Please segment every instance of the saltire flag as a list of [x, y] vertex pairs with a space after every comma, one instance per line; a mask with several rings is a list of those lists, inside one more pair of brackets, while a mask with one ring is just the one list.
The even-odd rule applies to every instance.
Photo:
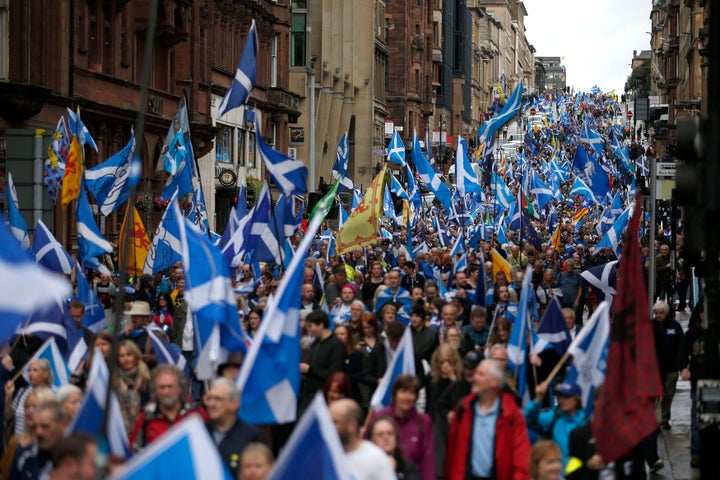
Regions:
[[509, 283], [513, 278], [512, 271], [512, 267], [507, 260], [494, 249], [491, 250], [492, 272], [492, 277], [494, 281], [496, 281], [498, 272], [503, 270]]
[[239, 182], [239, 188], [235, 210], [236, 218], [238, 219], [242, 218], [248, 214], [247, 205], [247, 188], [244, 181]]
[[396, 130], [393, 134], [389, 143], [388, 150], [387, 152], [388, 156], [387, 160], [392, 163], [405, 167], [406, 163], [406, 156], [405, 147], [399, 134]]
[[189, 379], [192, 378], [192, 374], [185, 358], [179, 348], [174, 344], [166, 342], [154, 332], [155, 328], [148, 326], [146, 330], [151, 341], [153, 349], [156, 355], [157, 364], [170, 364], [175, 366], [184, 373], [185, 377]]
[[577, 147], [573, 162], [573, 168], [579, 175], [583, 177], [587, 185], [592, 191], [597, 198], [604, 198], [610, 190], [608, 175], [598, 163], [588, 155], [586, 150], [580, 145]]
[[280, 480], [296, 477], [300, 471], [305, 478], [336, 480], [350, 480], [351, 476], [348, 470], [346, 457], [326, 402], [321, 394], [317, 393], [301, 418], [281, 452], [273, 468], [269, 474], [268, 480]]
[[379, 410], [385, 407], [390, 406], [392, 398], [392, 389], [396, 379], [403, 374], [415, 375], [415, 358], [411, 331], [411, 327], [407, 326], [405, 331], [381, 380], [370, 401], [370, 406], [375, 410]]
[[573, 195], [580, 195], [585, 197], [589, 199], [594, 203], [598, 203], [596, 198], [593, 192], [583, 181], [579, 176], [577, 176], [570, 191], [569, 196], [571, 199]]
[[402, 199], [409, 200], [408, 194], [400, 183], [394, 175], [390, 175], [391, 180], [390, 191], [398, 197]]
[[106, 321], [105, 311], [99, 300], [97, 295], [81, 271], [78, 271], [76, 276], [77, 282], [77, 299], [83, 302], [85, 306], [84, 316], [81, 324], [96, 333], [105, 327]]
[[61, 192], [61, 204], [63, 209], [67, 207], [71, 201], [77, 198], [80, 194], [84, 165], [84, 158], [83, 149], [76, 136], [73, 136], [69, 148], [64, 174]]
[[437, 238], [439, 242], [442, 247], [449, 247], [454, 244], [455, 240], [453, 236], [450, 232], [445, 224], [442, 219], [438, 218], [436, 220], [437, 224], [436, 225]]
[[[165, 170], [171, 173], [166, 167], [170, 165], [177, 165], [179, 168], [179, 162], [175, 161], [177, 145], [173, 145], [178, 139], [177, 134], [183, 132], [183, 148], [186, 143], [191, 143], [184, 140], [190, 140], [189, 120], [186, 99], [184, 95], [180, 100], [178, 107], [167, 133], [156, 167], [156, 173]], [[195, 175], [194, 154], [192, 148], [189, 148], [187, 154], [189, 158], [188, 166], [191, 179]], [[188, 191], [179, 195], [183, 195], [190, 192]]]
[[336, 155], [336, 159], [332, 170], [332, 174], [334, 181], [340, 179], [340, 184], [339, 191], [345, 191], [347, 190], [352, 191], [354, 187], [353, 181], [348, 176], [349, 146], [348, 135], [346, 131], [338, 144]]
[[179, 131], [173, 139], [169, 146], [169, 149], [165, 155], [164, 160], [165, 169], [170, 175], [167, 180], [161, 196], [162, 200], [169, 200], [177, 189], [179, 198], [180, 197], [193, 192], [193, 186], [192, 181], [194, 168], [192, 160], [192, 146], [188, 149], [186, 145], [185, 133]]
[[570, 176], [570, 172], [565, 169], [564, 166], [559, 163], [556, 158], [552, 158], [549, 164], [550, 172], [557, 178], [559, 184], [569, 180]]
[[161, 272], [168, 269], [173, 264], [181, 261], [182, 249], [179, 236], [178, 223], [178, 219], [175, 218], [176, 210], [173, 206], [177, 203], [177, 189], [171, 197], [161, 220], [157, 228], [153, 237], [151, 246], [146, 257], [143, 272], [146, 274], [153, 274]]
[[593, 267], [586, 270], [581, 273], [581, 277], [586, 284], [591, 286], [596, 295], [598, 302], [605, 300], [612, 304], [616, 292], [618, 260], [609, 262]]
[[253, 208], [247, 216], [241, 219], [229, 242], [220, 250], [228, 265], [233, 268], [240, 264], [242, 257], [246, 252], [250, 252], [255, 249], [261, 240], [263, 232], [268, 229], [271, 212], [271, 198], [268, 185], [265, 182]]
[[8, 217], [10, 229], [14, 236], [21, 244], [24, 249], [29, 250], [30, 248], [30, 244], [27, 225], [20, 211], [15, 186], [13, 180], [12, 175], [9, 171], [7, 174], [7, 188], [6, 188], [8, 195]]
[[80, 117], [79, 108], [77, 113], [68, 108], [67, 109], [70, 131], [77, 139], [82, 149], [87, 144], [96, 152], [98, 152], [98, 147], [85, 124], [83, 122]]
[[378, 221], [382, 214], [383, 197], [387, 164], [385, 164], [373, 181], [368, 189], [364, 198], [359, 206], [351, 212], [350, 216], [341, 230], [337, 233], [337, 253], [341, 255], [357, 248], [361, 248], [365, 246], [375, 244], [378, 227]]
[[596, 232], [599, 234], [604, 234], [611, 228], [615, 221], [615, 216], [612, 211], [612, 206], [606, 206], [603, 211], [603, 212], [598, 221], [596, 228]]
[[598, 155], [602, 156], [603, 150], [603, 141], [602, 136], [593, 130], [591, 128], [588, 122], [585, 122], [583, 126], [582, 132], [580, 136], [580, 140], [590, 145]]
[[501, 177], [496, 172], [492, 172], [491, 185], [492, 190], [499, 205], [509, 210], [516, 201], [512, 192]]
[[210, 234], [209, 221], [202, 185], [198, 177], [192, 177], [193, 191], [190, 200], [190, 206], [187, 214], [187, 218], [200, 229], [201, 232], [208, 235]]
[[449, 188], [443, 182], [433, 169], [421, 149], [417, 136], [415, 135], [413, 138], [411, 154], [413, 162], [416, 168], [421, 181], [432, 190], [436, 198], [445, 208], [448, 213], [451, 209], [451, 200], [452, 194]]
[[483, 194], [482, 189], [474, 172], [470, 164], [467, 152], [468, 151], [467, 142], [461, 137], [459, 137], [455, 160], [456, 182], [457, 188], [456, 192], [463, 200], [466, 194], [475, 193]]
[[219, 249], [211, 244], [207, 236], [202, 234], [192, 223], [181, 217], [178, 204], [173, 204], [182, 248], [182, 258], [186, 288], [185, 298], [194, 322], [197, 350], [197, 378], [203, 380], [213, 378], [217, 366], [225, 360], [229, 353], [239, 351], [246, 352], [246, 339], [240, 320], [227, 266]]
[[609, 314], [610, 304], [602, 301], [597, 307], [588, 321], [576, 336], [567, 350], [573, 358], [573, 362], [565, 377], [565, 381], [577, 384], [582, 390], [582, 404], [587, 413], [591, 413], [593, 408], [593, 389], [604, 383], [608, 357], [608, 346], [610, 327], [610, 319]]
[[393, 201], [391, 193], [387, 185], [385, 185], [383, 200], [383, 209], [384, 215], [392, 219], [394, 223], [397, 223], [397, 218], [395, 214], [395, 210]]
[[75, 264], [75, 261], [60, 243], [56, 239], [52, 233], [42, 221], [38, 219], [36, 226], [32, 249], [37, 263], [55, 272], [70, 275]]
[[640, 155], [636, 160], [636, 166], [639, 170], [640, 175], [644, 176], [644, 177], [648, 178], [650, 174], [649, 168], [648, 161], [645, 155]]
[[554, 193], [540, 178], [533, 170], [531, 174], [530, 188], [529, 191], [536, 196], [538, 203], [539, 208], [544, 209], [546, 205], [552, 201], [554, 197]]
[[230, 111], [241, 106], [246, 103], [255, 86], [257, 75], [257, 66], [256, 59], [258, 51], [258, 38], [256, 30], [255, 20], [253, 19], [248, 33], [234, 78], [232, 83], [221, 102], [218, 108], [221, 117]]
[[353, 189], [353, 195], [352, 200], [351, 211], [356, 209], [358, 205], [359, 206], [363, 199], [363, 196], [361, 191], [360, 186], [355, 186]]
[[300, 196], [308, 194], [307, 182], [308, 172], [302, 161], [295, 160], [269, 146], [262, 137], [260, 130], [260, 124], [256, 121], [255, 127], [256, 131], [256, 138], [260, 155], [263, 160], [267, 172], [280, 190], [287, 196], [300, 195]]
[[110, 377], [104, 357], [98, 348], [93, 354], [90, 371], [87, 383], [87, 391], [84, 396], [81, 404], [67, 429], [66, 434], [77, 432], [84, 432], [99, 437], [104, 433], [107, 435], [107, 444], [110, 454], [119, 458], [129, 458], [131, 454], [129, 446], [128, 437], [116, 393], [112, 391], [109, 396], [110, 402], [107, 429], [103, 428], [108, 396], [107, 392], [110, 387]]
[[[624, 242], [623, 260], [618, 273], [618, 294], [614, 302], [614, 314], [609, 351], [607, 356], [608, 362], [604, 388], [599, 398], [592, 425], [597, 439], [597, 451], [605, 459], [612, 461], [625, 454], [658, 428], [654, 407], [655, 402], [663, 393], [655, 350], [654, 337], [648, 309], [647, 299], [637, 293], [647, 291], [643, 271], [638, 233], [641, 215], [639, 207], [633, 214]], [[640, 194], [637, 200], [638, 205], [643, 204]]]
[[554, 348], [560, 357], [566, 352], [570, 345], [571, 341], [571, 336], [568, 328], [562, 313], [562, 308], [558, 298], [554, 295], [549, 303], [537, 328], [536, 333], [537, 340], [533, 345], [533, 350], [535, 353], [543, 351], [548, 348]]
[[48, 158], [51, 162], [51, 166], [56, 166], [57, 162], [61, 162], [64, 164], [66, 162], [70, 144], [70, 139], [64, 116], [61, 115], [59, 119], [55, 130], [51, 138], [51, 142], [48, 148]]
[[631, 212], [636, 204], [634, 203], [625, 209], [621, 215], [617, 219], [613, 225], [598, 242], [595, 247], [598, 251], [603, 248], [611, 248], [613, 252], [617, 255], [620, 253], [619, 246], [620, 239], [623, 235], [626, 228], [627, 227]]
[[[139, 213], [132, 203], [128, 202], [119, 234], [118, 244], [119, 244], [118, 258], [120, 265], [124, 265], [127, 261], [127, 270], [128, 274], [138, 276], [142, 275], [150, 247], [151, 243]], [[126, 239], [127, 233], [127, 222], [132, 221], [130, 228], [130, 234], [129, 239]], [[130, 219], [131, 214], [133, 218]]]
[[519, 81], [515, 87], [510, 97], [498, 114], [483, 123], [478, 132], [478, 144], [483, 144], [516, 115], [519, 110], [521, 105], [523, 88], [522, 81]]
[[300, 374], [298, 366], [300, 362], [300, 326], [299, 322], [300, 294], [303, 282], [305, 260], [315, 238], [315, 235], [332, 205], [332, 197], [325, 196], [319, 203], [321, 210], [315, 210], [307, 230], [279, 284], [275, 294], [269, 300], [263, 316], [263, 320], [240, 370], [236, 383], [243, 395], [239, 416], [249, 422], [259, 424], [275, 424], [293, 422], [297, 417], [297, 407], [300, 383]]
[[113, 247], [101, 234], [91, 209], [84, 185], [81, 185], [80, 193], [78, 198], [77, 207], [77, 239], [81, 262], [85, 263], [89, 260], [100, 255], [113, 252]]
[[172, 427], [157, 440], [143, 449], [114, 474], [110, 476], [107, 480], [200, 480], [205, 479], [234, 480], [231, 474], [222, 459], [215, 443], [208, 431], [202, 419], [197, 415], [192, 415], [183, 419]]
[[273, 265], [282, 265], [284, 258], [284, 249], [285, 241], [288, 236], [285, 228], [287, 219], [286, 212], [290, 211], [290, 218], [294, 221], [292, 214], [292, 199], [282, 195], [278, 199], [273, 212], [268, 221], [268, 226], [261, 231], [259, 240], [252, 252], [250, 258], [250, 262], [267, 262]]
[[86, 170], [85, 175], [85, 181], [86, 187], [96, 200], [103, 215], [107, 216], [115, 210], [129, 198], [130, 186], [128, 180], [131, 164], [135, 149], [135, 141], [134, 132], [131, 132], [131, 137], [125, 147], [101, 164]]
[[49, 364], [53, 379], [52, 387], [57, 388], [70, 383], [70, 379], [71, 373], [66, 362], [55, 341], [55, 337], [52, 336], [47, 339], [31, 358], [23, 369], [23, 377], [29, 384], [29, 370], [31, 362], [42, 359], [47, 360]]
[[508, 359], [510, 368], [516, 381], [518, 395], [523, 401], [527, 391], [526, 373], [527, 361], [528, 335], [531, 328], [533, 328], [531, 322], [531, 301], [535, 296], [531, 283], [533, 267], [528, 264], [524, 276], [519, 301], [517, 318], [511, 330], [507, 346]]
[[32, 334], [41, 339], [46, 340], [54, 336], [60, 351], [66, 360], [70, 371], [76, 371], [80, 363], [86, 355], [88, 350], [81, 330], [75, 325], [67, 307], [67, 300], [63, 298], [33, 313], [16, 332], [20, 335]]

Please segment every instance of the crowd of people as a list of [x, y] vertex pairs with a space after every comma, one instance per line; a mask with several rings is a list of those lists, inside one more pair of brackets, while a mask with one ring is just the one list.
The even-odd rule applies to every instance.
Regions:
[[[565, 367], [553, 379], [546, 379], [560, 357], [551, 350], [530, 357], [532, 372], [522, 379], [508, 366], [508, 341], [517, 319], [519, 299], [527, 265], [532, 266], [531, 287], [540, 312], [535, 325], [554, 298], [559, 301], [570, 336], [574, 339], [597, 304], [597, 289], [581, 277], [581, 272], [617, 259], [612, 248], [598, 248], [601, 207], [593, 207], [582, 225], [570, 220], [585, 203], [581, 195], [569, 196], [571, 179], [563, 181], [554, 201], [559, 227], [540, 217], [531, 220], [541, 243], [531, 242], [519, 231], [509, 231], [503, 243], [496, 232], [465, 252], [463, 267], [440, 237], [432, 217], [445, 217], [436, 207], [426, 210], [410, 233], [400, 226], [392, 238], [378, 237], [377, 244], [338, 256], [325, 235], [320, 235], [307, 259], [299, 304], [302, 354], [298, 368], [302, 376], [298, 416], [302, 414], [318, 391], [323, 393], [354, 479], [592, 479], [610, 473], [621, 479], [634, 469], [662, 470], [655, 433], [625, 457], [608, 463], [595, 452], [589, 414], [584, 407], [580, 387], [564, 378]], [[110, 320], [120, 291], [124, 296], [123, 315], [95, 333], [82, 324], [86, 304], [74, 300], [68, 307], [90, 350], [96, 349], [112, 367], [111, 387], [118, 397], [131, 451], [140, 452], [187, 416], [201, 415], [227, 469], [242, 480], [265, 479], [294, 425], [254, 426], [237, 417], [243, 395], [235, 383], [244, 355], [234, 352], [218, 367], [215, 381], [205, 383], [169, 364], [160, 363], [148, 333], [150, 329], [175, 347], [192, 367], [196, 359], [194, 328], [186, 301], [183, 267], [179, 263], [163, 274], [140, 276], [130, 286], [118, 285], [115, 277], [95, 272], [90, 280]], [[93, 356], [89, 356], [72, 375], [71, 383], [55, 389], [50, 364], [42, 359], [29, 362], [27, 378], [20, 374], [42, 341], [28, 334], [17, 339], [1, 360], [0, 379], [4, 380], [5, 443], [1, 479], [96, 478], [97, 440], [84, 434], [64, 435], [87, 390]], [[679, 256], [680, 250], [661, 229], [656, 244], [643, 247], [657, 249], [658, 301], [653, 310], [664, 395], [658, 406], [661, 428], [670, 428], [670, 408], [678, 376], [694, 382], [702, 373], [703, 321], [697, 320], [686, 334], [674, 319], [674, 292], [679, 293], [678, 311], [686, 308], [689, 272], [668, 269], [671, 248]], [[235, 282], [238, 310], [250, 343], [257, 337], [269, 299], [283, 279], [276, 266], [241, 264]], [[573, 158], [579, 122], [530, 129], [522, 153], [526, 168], [541, 168], [562, 149], [550, 146], [561, 139], [563, 156]], [[391, 405], [376, 411], [369, 406], [408, 328], [413, 342], [415, 375], [399, 375], [391, 387]], [[609, 97], [599, 97], [581, 111], [570, 102], [555, 112], [580, 118], [582, 113], [596, 118], [601, 135], [613, 130], [602, 122], [615, 118], [617, 108]], [[408, 237], [422, 231], [426, 249], [408, 250]], [[691, 448], [694, 465], [700, 460], [699, 438], [695, 419]], [[628, 184], [618, 177], [611, 188], [629, 201]], [[508, 185], [516, 192], [522, 188], [523, 177], [508, 174]], [[447, 219], [451, 235], [466, 236], [466, 228]], [[518, 397], [518, 382], [527, 382], [530, 400]], [[110, 458], [106, 469], [122, 468], [122, 458]], [[498, 257], [510, 267], [498, 269]], [[512, 172], [513, 158], [504, 167]]]

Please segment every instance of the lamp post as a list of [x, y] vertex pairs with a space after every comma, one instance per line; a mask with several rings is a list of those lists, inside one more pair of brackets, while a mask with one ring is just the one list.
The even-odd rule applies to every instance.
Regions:
[[316, 125], [315, 108], [315, 69], [317, 57], [313, 54], [310, 58], [310, 128], [309, 126], [310, 134], [309, 146], [310, 152], [310, 156], [309, 160], [310, 164], [310, 191], [315, 191], [316, 186], [315, 175], [315, 129]]

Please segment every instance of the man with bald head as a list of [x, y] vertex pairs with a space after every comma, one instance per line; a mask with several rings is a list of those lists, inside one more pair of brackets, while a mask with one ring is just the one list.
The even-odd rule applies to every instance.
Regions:
[[330, 414], [339, 435], [346, 457], [351, 476], [355, 480], [379, 480], [396, 478], [395, 472], [387, 454], [381, 449], [370, 441], [363, 440], [359, 432], [363, 421], [362, 409], [353, 399], [342, 399], [330, 403], [329, 408]]

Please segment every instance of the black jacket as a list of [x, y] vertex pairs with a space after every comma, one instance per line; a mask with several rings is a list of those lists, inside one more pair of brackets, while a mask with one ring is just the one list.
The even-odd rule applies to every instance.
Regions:
[[[231, 472], [233, 478], [238, 478], [238, 472], [240, 465], [240, 457], [242, 452], [249, 443], [261, 441], [260, 436], [260, 432], [256, 427], [241, 420], [237, 419], [233, 425], [227, 432], [217, 447], [224, 462]], [[216, 430], [212, 422], [207, 422], [206, 426], [212, 437]]]

